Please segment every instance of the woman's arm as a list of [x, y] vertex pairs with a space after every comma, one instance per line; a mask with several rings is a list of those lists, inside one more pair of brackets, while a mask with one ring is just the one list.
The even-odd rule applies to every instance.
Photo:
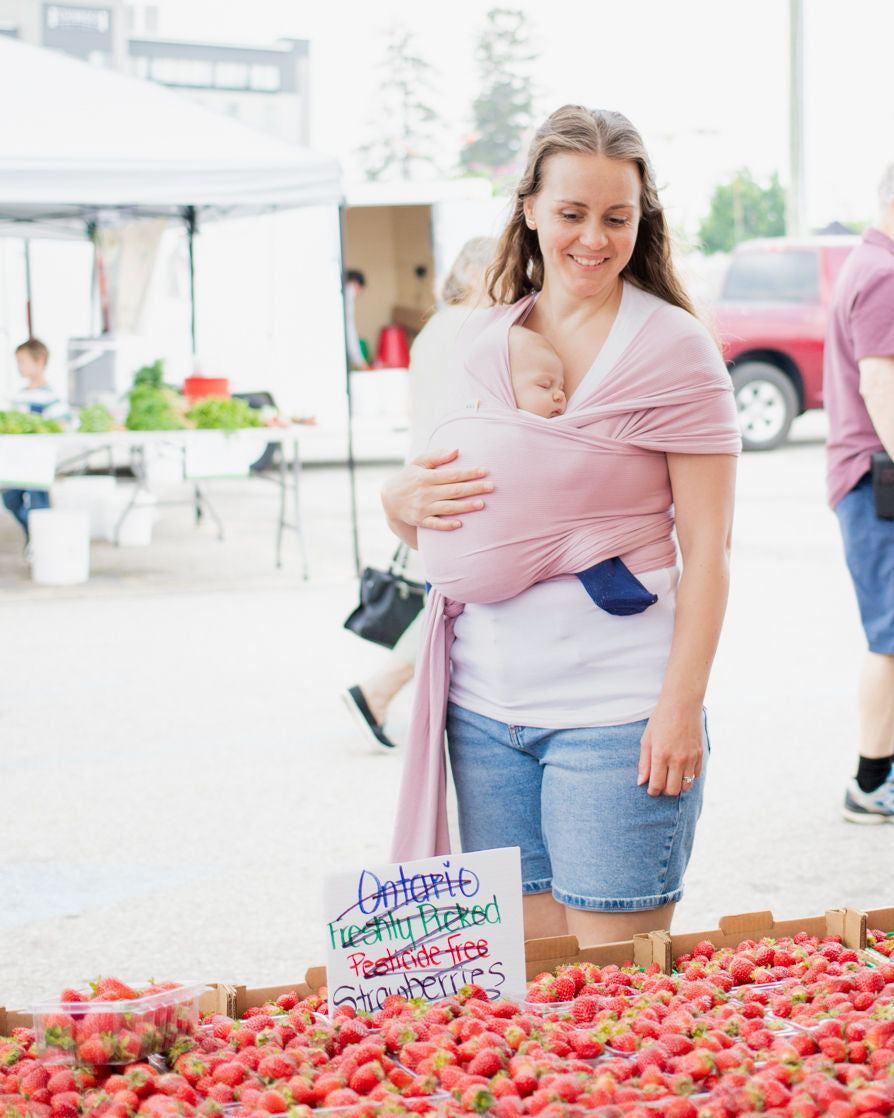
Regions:
[[487, 478], [487, 470], [482, 467], [443, 469], [445, 465], [456, 459], [459, 452], [454, 450], [428, 452], [418, 457], [389, 479], [382, 487], [381, 498], [389, 527], [404, 542], [413, 548], [417, 547], [417, 527], [439, 530], [454, 530], [462, 526], [461, 515], [484, 508], [484, 502], [480, 495], [492, 491], [493, 485]]
[[702, 708], [710, 670], [718, 642], [728, 595], [730, 550], [735, 484], [736, 457], [728, 455], [667, 454], [674, 506], [677, 536], [682, 557], [682, 572], [678, 589], [672, 645], [658, 702], [643, 734], [637, 783], [648, 783], [649, 795], [676, 795], [681, 791], [683, 777], [701, 774], [703, 745], [702, 728]]

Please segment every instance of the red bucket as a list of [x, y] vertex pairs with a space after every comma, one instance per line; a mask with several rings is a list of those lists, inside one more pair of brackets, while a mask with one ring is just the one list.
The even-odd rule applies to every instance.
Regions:
[[391, 368], [409, 368], [409, 347], [405, 330], [400, 325], [392, 324], [382, 328], [380, 335], [378, 350], [375, 364], [380, 367]]
[[183, 389], [184, 396], [191, 400], [212, 396], [229, 398], [230, 394], [228, 378], [220, 378], [193, 376], [185, 378]]

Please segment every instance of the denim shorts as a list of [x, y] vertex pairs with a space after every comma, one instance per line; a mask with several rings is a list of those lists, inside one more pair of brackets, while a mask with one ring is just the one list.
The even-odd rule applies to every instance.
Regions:
[[523, 893], [551, 892], [557, 901], [572, 908], [609, 912], [649, 910], [679, 900], [701, 809], [709, 745], [705, 725], [703, 770], [690, 789], [676, 796], [649, 796], [646, 785], [636, 785], [641, 737], [647, 721], [613, 726], [557, 730], [504, 724], [450, 703], [447, 712], [447, 734], [452, 773], [458, 801], [460, 833], [463, 851], [519, 846], [521, 851]]
[[834, 507], [842, 531], [846, 561], [856, 593], [862, 623], [870, 651], [881, 654], [894, 654], [894, 520], [881, 519], [876, 514], [870, 474], [867, 473]]

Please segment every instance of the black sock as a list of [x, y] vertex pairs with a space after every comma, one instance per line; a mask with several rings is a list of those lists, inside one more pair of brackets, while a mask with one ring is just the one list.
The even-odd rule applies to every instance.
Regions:
[[887, 779], [890, 774], [894, 757], [890, 756], [879, 758], [868, 758], [860, 755], [856, 777], [858, 785], [863, 792], [870, 793], [878, 789]]

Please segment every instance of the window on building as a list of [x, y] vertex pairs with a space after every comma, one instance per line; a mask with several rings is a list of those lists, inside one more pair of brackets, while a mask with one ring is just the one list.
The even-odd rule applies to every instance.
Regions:
[[214, 86], [221, 88], [234, 88], [243, 89], [247, 87], [249, 74], [249, 68], [245, 63], [235, 62], [220, 62], [215, 63], [214, 72]]
[[273, 92], [278, 90], [280, 86], [280, 72], [278, 67], [270, 65], [259, 64], [250, 66], [249, 88], [255, 90]]

